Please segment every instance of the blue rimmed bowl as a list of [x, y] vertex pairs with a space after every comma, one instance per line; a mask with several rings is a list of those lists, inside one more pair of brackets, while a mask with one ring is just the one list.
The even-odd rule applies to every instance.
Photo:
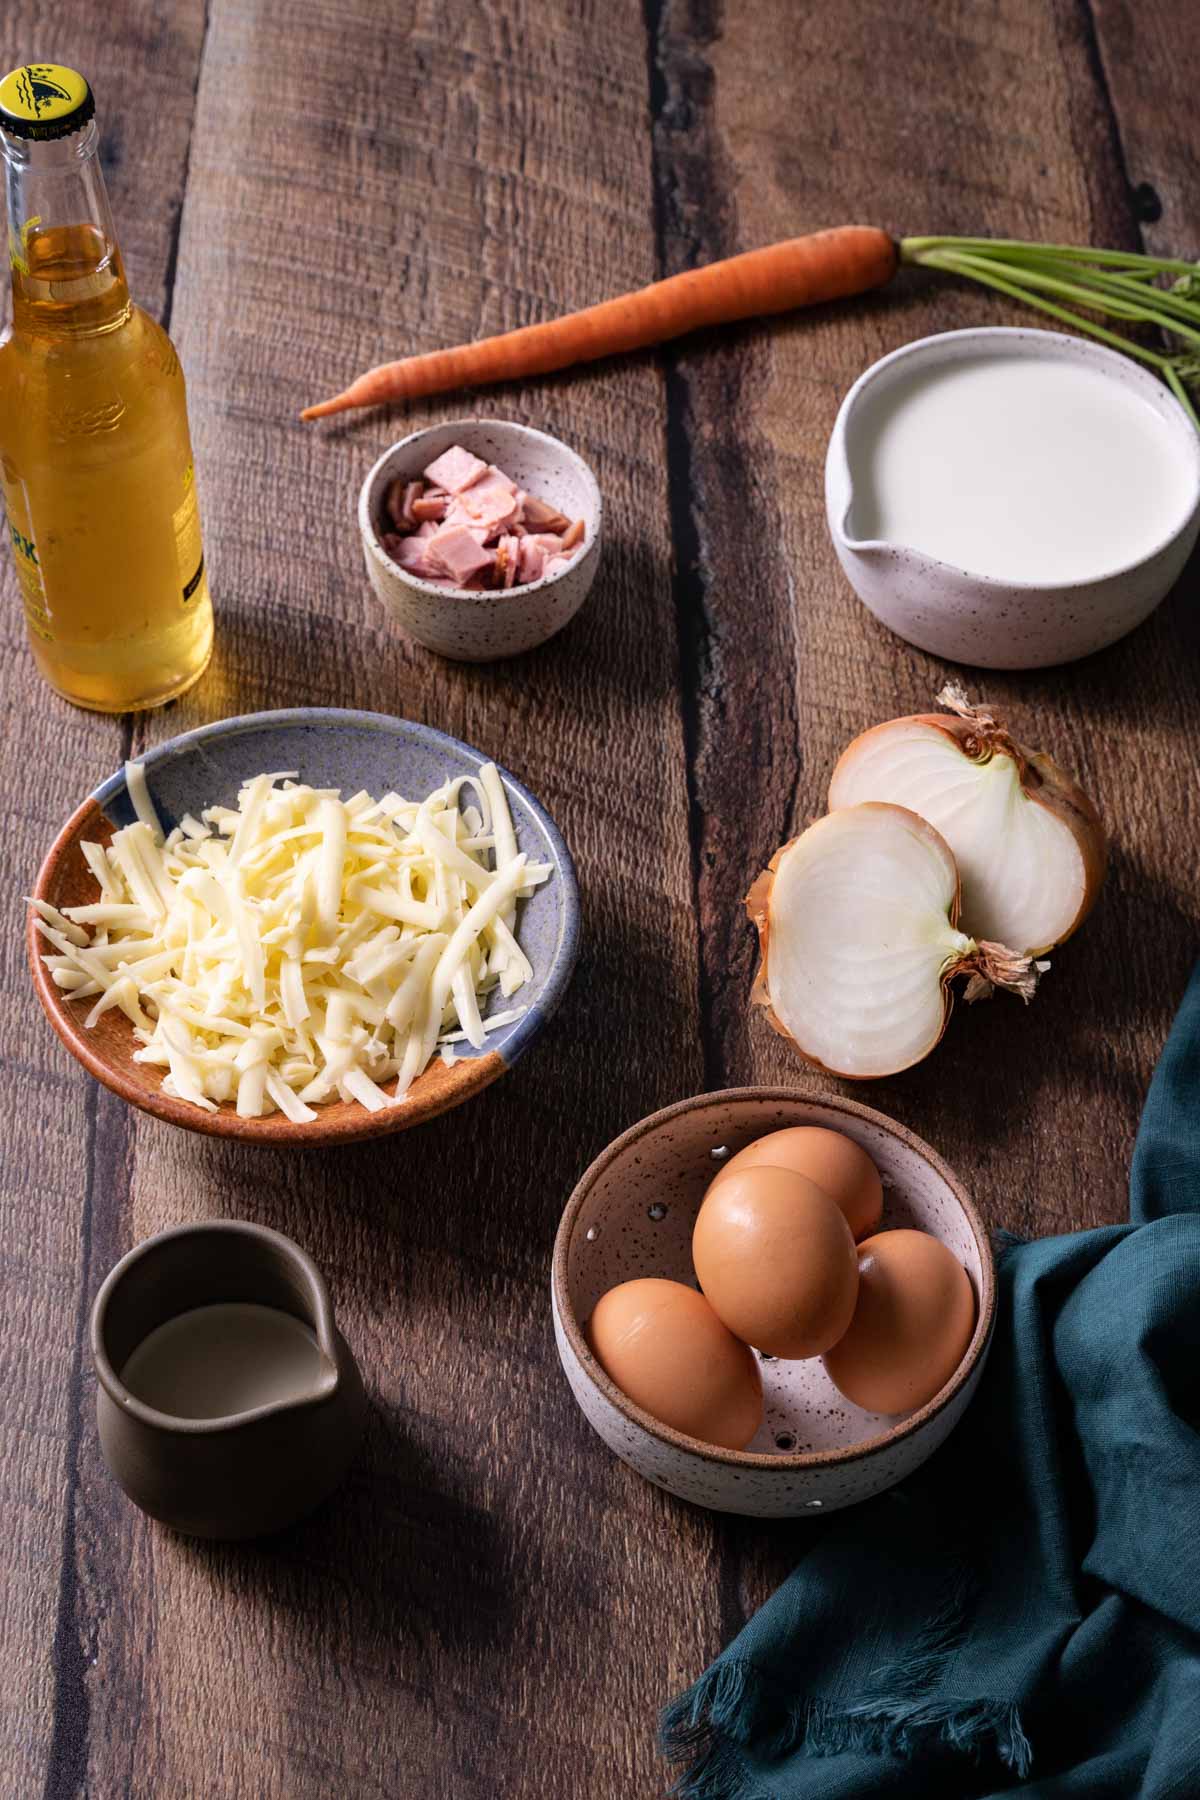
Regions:
[[[162, 1093], [159, 1071], [133, 1061], [133, 1029], [116, 1007], [103, 1015], [92, 1031], [82, 1024], [86, 1011], [56, 987], [41, 957], [48, 947], [28, 918], [28, 949], [36, 990], [52, 1025], [71, 1053], [104, 1085], [144, 1111], [191, 1130], [248, 1141], [316, 1146], [372, 1138], [410, 1127], [462, 1103], [503, 1074], [530, 1045], [562, 999], [577, 956], [580, 905], [573, 865], [560, 833], [542, 806], [514, 776], [501, 769], [519, 846], [534, 861], [551, 863], [554, 873], [518, 910], [517, 937], [535, 972], [515, 1000], [526, 1009], [518, 1019], [490, 1033], [483, 1050], [458, 1045], [452, 1065], [436, 1060], [413, 1084], [403, 1105], [371, 1113], [352, 1101], [323, 1105], [312, 1123], [293, 1123], [277, 1113], [258, 1119], [239, 1118], [231, 1104], [210, 1113]], [[489, 757], [453, 737], [413, 721], [342, 709], [304, 708], [235, 717], [191, 731], [148, 751], [141, 757], [152, 799], [167, 831], [186, 813], [219, 804], [233, 806], [241, 783], [264, 770], [295, 769], [306, 783], [380, 795], [392, 789], [418, 799], [449, 778], [476, 773]], [[85, 840], [104, 842], [136, 817], [122, 771], [103, 782], [65, 823], [42, 865], [32, 894], [59, 908], [94, 901], [97, 889], [79, 846]]]

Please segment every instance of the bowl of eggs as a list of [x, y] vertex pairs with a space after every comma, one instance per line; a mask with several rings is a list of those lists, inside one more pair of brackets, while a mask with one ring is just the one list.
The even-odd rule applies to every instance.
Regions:
[[986, 1229], [956, 1175], [931, 1148], [903, 1126], [856, 1101], [760, 1087], [701, 1095], [654, 1113], [621, 1135], [588, 1168], [569, 1199], [557, 1233], [552, 1269], [552, 1309], [558, 1351], [573, 1394], [591, 1425], [613, 1452], [655, 1485], [710, 1509], [766, 1518], [834, 1510], [877, 1494], [911, 1473], [937, 1449], [961, 1417], [982, 1375], [995, 1321], [995, 1268]]

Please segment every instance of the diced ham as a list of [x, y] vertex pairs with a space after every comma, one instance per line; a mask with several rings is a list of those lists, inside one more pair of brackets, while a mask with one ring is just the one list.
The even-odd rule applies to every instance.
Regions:
[[569, 522], [565, 516], [549, 503], [533, 495], [525, 495], [523, 510], [523, 522], [532, 530], [546, 530], [560, 533], [566, 530]]
[[452, 494], [460, 493], [479, 480], [488, 470], [488, 464], [460, 446], [454, 445], [445, 451], [423, 470], [426, 480]]
[[428, 562], [426, 555], [427, 541], [415, 535], [405, 536], [387, 534], [383, 540], [383, 545], [389, 556], [410, 573], [422, 578], [428, 578], [435, 573], [441, 573]]
[[456, 499], [450, 504], [443, 522], [445, 526], [466, 529], [482, 545], [495, 533], [490, 524], [480, 522], [470, 513], [459, 506]]
[[519, 490], [516, 482], [511, 479], [505, 472], [493, 464], [488, 464], [488, 473], [494, 480], [503, 485], [507, 492], [515, 498]]
[[501, 537], [495, 551], [495, 567], [496, 585], [510, 588], [516, 584], [520, 549], [522, 540], [514, 535], [506, 535]]
[[453, 517], [487, 527], [489, 537], [508, 528], [515, 518], [515, 488], [504, 479], [498, 479], [490, 471], [486, 476], [458, 495], [452, 510]]
[[462, 590], [505, 589], [534, 582], [562, 571], [586, 536], [583, 520], [571, 521], [549, 503], [522, 489], [502, 470], [454, 444], [426, 467], [423, 479], [396, 478], [387, 490], [380, 530], [384, 550], [402, 569], [435, 585]]
[[387, 515], [398, 530], [410, 529], [414, 522], [412, 504], [423, 492], [423, 484], [419, 481], [406, 481], [401, 477], [394, 480], [388, 488], [385, 504]]
[[530, 583], [539, 580], [544, 572], [545, 560], [545, 552], [534, 536], [525, 536], [519, 540], [519, 577], [522, 584]]
[[445, 525], [422, 543], [422, 554], [436, 571], [452, 579], [457, 585], [462, 586], [474, 575], [493, 565], [494, 558], [467, 529], [459, 526]]

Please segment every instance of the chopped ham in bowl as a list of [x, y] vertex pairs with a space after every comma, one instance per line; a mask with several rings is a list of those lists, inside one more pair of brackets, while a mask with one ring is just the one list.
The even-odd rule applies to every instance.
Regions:
[[575, 449], [533, 426], [502, 420], [465, 417], [420, 429], [385, 449], [365, 476], [358, 496], [357, 515], [369, 581], [392, 620], [410, 640], [434, 653], [461, 662], [486, 663], [527, 653], [564, 629], [584, 605], [597, 574], [603, 535], [603, 498], [593, 470]]
[[450, 447], [425, 468], [424, 476], [427, 483], [450, 494], [457, 494], [482, 476], [488, 466], [482, 460], [460, 446], [455, 445]]
[[422, 479], [395, 478], [387, 489], [379, 539], [387, 555], [405, 571], [421, 579], [465, 591], [508, 589], [534, 582], [562, 571], [585, 542], [586, 528], [583, 519], [570, 520], [549, 503], [520, 489], [504, 471], [454, 444], [425, 467]]

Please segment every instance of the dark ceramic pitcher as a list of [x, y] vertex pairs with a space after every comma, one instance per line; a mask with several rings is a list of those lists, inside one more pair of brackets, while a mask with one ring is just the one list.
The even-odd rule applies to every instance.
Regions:
[[[91, 1322], [91, 1346], [98, 1378], [97, 1413], [101, 1446], [109, 1468], [128, 1496], [150, 1515], [183, 1532], [213, 1538], [251, 1537], [281, 1528], [317, 1505], [340, 1481], [358, 1445], [365, 1420], [365, 1397], [354, 1357], [335, 1326], [328, 1292], [318, 1268], [294, 1242], [272, 1230], [238, 1220], [180, 1226], [138, 1244], [109, 1274], [96, 1299]], [[220, 1418], [178, 1418], [143, 1404], [124, 1387], [119, 1375], [135, 1348], [156, 1328], [192, 1308], [227, 1302], [246, 1302], [281, 1309], [306, 1324], [315, 1335], [323, 1363], [311, 1392]]]

